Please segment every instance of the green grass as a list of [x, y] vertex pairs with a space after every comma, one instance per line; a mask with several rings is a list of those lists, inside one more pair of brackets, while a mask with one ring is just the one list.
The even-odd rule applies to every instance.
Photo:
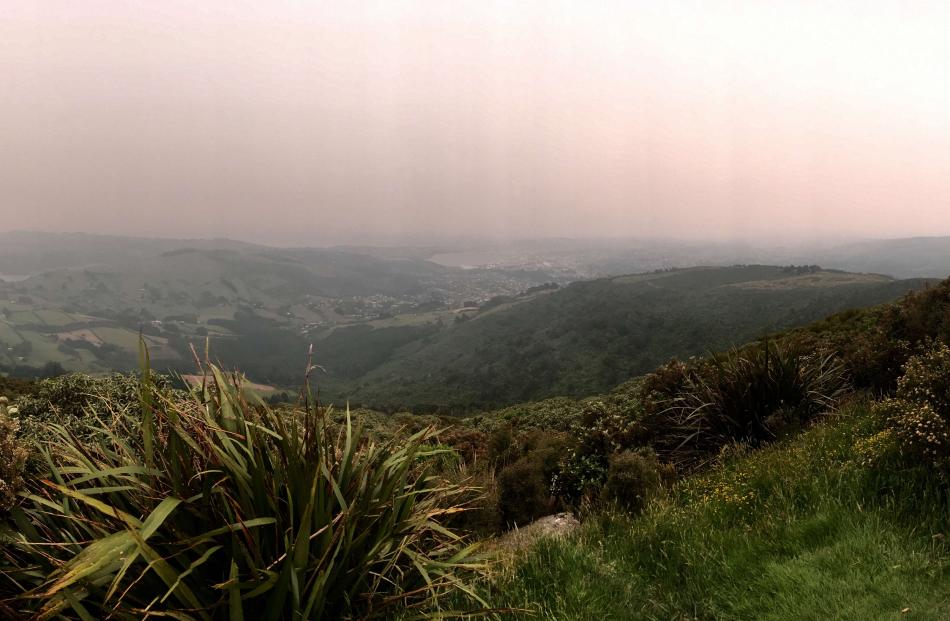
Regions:
[[9, 320], [13, 325], [34, 325], [38, 324], [42, 326], [43, 322], [35, 312], [31, 310], [18, 310], [10, 313]]
[[15, 345], [23, 340], [17, 331], [11, 325], [0, 320], [0, 340], [8, 345]]
[[60, 311], [52, 310], [36, 310], [34, 314], [40, 318], [43, 323], [50, 326], [64, 326], [76, 322], [77, 319], [68, 314]]
[[19, 334], [26, 340], [30, 342], [32, 346], [30, 353], [27, 357], [27, 362], [31, 362], [35, 364], [43, 364], [47, 362], [64, 362], [73, 358], [58, 349], [58, 343], [54, 337], [49, 335], [22, 329]]
[[950, 618], [950, 556], [940, 537], [947, 527], [946, 490], [916, 486], [908, 475], [885, 479], [861, 466], [853, 444], [868, 433], [869, 416], [863, 407], [855, 407], [846, 421], [821, 425], [792, 441], [731, 459], [708, 474], [684, 480], [637, 519], [606, 513], [590, 518], [576, 535], [564, 540], [542, 540], [523, 557], [513, 560], [488, 589], [491, 604], [534, 611], [514, 618], [571, 620], [630, 619], [921, 619]]
[[111, 343], [117, 346], [130, 351], [136, 351], [139, 343], [139, 335], [128, 329], [123, 328], [101, 327], [96, 327], [93, 331], [104, 343]]

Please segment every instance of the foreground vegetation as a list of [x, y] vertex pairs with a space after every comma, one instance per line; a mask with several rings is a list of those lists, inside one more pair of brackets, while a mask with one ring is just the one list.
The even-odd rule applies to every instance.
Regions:
[[944, 539], [950, 519], [946, 484], [919, 466], [888, 459], [868, 465], [867, 450], [882, 459], [872, 444], [881, 424], [863, 403], [854, 403], [798, 438], [755, 452], [741, 446], [728, 446], [709, 473], [686, 478], [654, 500], [639, 517], [611, 510], [592, 515], [578, 533], [566, 539], [543, 539], [523, 557], [511, 560], [485, 590], [492, 603], [536, 612], [514, 616], [525, 619], [862, 619], [933, 619], [950, 617], [950, 552]]
[[[118, 396], [89, 409], [83, 437], [48, 419], [42, 427], [49, 440], [38, 445], [38, 470], [12, 482], [22, 487], [18, 503], [2, 492], [11, 511], [0, 532], [0, 590], [4, 614], [14, 618], [140, 619], [155, 616], [185, 619], [374, 618], [412, 609], [438, 610], [441, 593], [466, 591], [465, 577], [480, 567], [470, 560], [471, 549], [439, 521], [456, 511], [455, 498], [466, 490], [429, 475], [427, 464], [440, 451], [427, 442], [431, 429], [389, 443], [366, 443], [347, 418], [342, 428], [330, 424], [329, 413], [307, 401], [302, 410], [283, 414], [246, 399], [238, 378], [228, 378], [212, 365], [208, 381], [187, 398], [155, 387], [146, 369], [134, 410]], [[21, 471], [27, 456], [25, 450], [4, 454], [6, 470]], [[8, 444], [15, 425], [0, 430]]]
[[[701, 619], [942, 617], [950, 614], [950, 556], [944, 542], [950, 510], [950, 281], [885, 306], [855, 311], [709, 357], [673, 361], [597, 397], [552, 399], [459, 419], [362, 411], [336, 412], [315, 405], [305, 391], [298, 405], [272, 409], [241, 389], [241, 380], [205, 363], [205, 381], [184, 391], [151, 374], [102, 378], [68, 376], [31, 385], [0, 414], [0, 576], [0, 613], [16, 618], [132, 619], [163, 616], [179, 619], [437, 617], [483, 615], [561, 619]], [[472, 543], [565, 509], [585, 518], [580, 531], [564, 540], [542, 540], [522, 553], [501, 542], [492, 558], [479, 555]]]

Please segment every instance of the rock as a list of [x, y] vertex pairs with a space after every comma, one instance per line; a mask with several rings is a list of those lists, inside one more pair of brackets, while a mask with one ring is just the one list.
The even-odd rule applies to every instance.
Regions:
[[561, 537], [571, 533], [579, 527], [580, 523], [574, 515], [566, 512], [543, 517], [523, 527], [514, 529], [497, 538], [489, 547], [499, 551], [504, 550], [521, 549], [529, 546], [542, 537]]

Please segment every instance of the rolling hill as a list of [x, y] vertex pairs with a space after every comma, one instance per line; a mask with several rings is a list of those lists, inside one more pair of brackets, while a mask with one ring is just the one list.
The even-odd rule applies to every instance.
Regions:
[[466, 270], [442, 266], [405, 253], [373, 255], [333, 248], [276, 248], [223, 240], [142, 239], [78, 234], [0, 233], [0, 370], [29, 376], [48, 363], [70, 371], [102, 372], [135, 367], [139, 331], [144, 333], [156, 363], [175, 368], [190, 365], [190, 345], [211, 338], [232, 365], [255, 360], [248, 368], [270, 382], [291, 383], [299, 379], [299, 366], [282, 361], [293, 358], [288, 352], [304, 351], [309, 340], [340, 325], [353, 325], [400, 315], [448, 312], [468, 301], [485, 301], [496, 295], [513, 294], [547, 281], [546, 271]]
[[[339, 399], [356, 394], [366, 405], [426, 408], [485, 408], [559, 395], [579, 396], [602, 392], [631, 377], [647, 372], [671, 357], [686, 357], [743, 343], [767, 333], [809, 323], [834, 312], [886, 302], [927, 284], [926, 280], [896, 280], [879, 275], [853, 274], [809, 268], [741, 266], [725, 268], [695, 268], [577, 282], [559, 290], [529, 295], [458, 320], [392, 349], [383, 363], [358, 375], [341, 370], [332, 354], [339, 348], [317, 346], [319, 361], [327, 366], [324, 394]], [[372, 333], [360, 334], [359, 347], [373, 347]]]

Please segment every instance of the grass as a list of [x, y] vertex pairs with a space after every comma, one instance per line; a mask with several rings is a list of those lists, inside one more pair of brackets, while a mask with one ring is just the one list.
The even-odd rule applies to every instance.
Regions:
[[924, 619], [950, 618], [950, 557], [942, 539], [947, 525], [946, 490], [915, 487], [911, 476], [882, 479], [861, 465], [853, 444], [868, 433], [870, 416], [865, 406], [857, 404], [842, 421], [821, 424], [796, 439], [747, 454], [740, 451], [711, 472], [683, 480], [636, 519], [608, 512], [590, 518], [576, 535], [564, 540], [543, 540], [524, 557], [510, 561], [485, 592], [492, 605], [533, 610], [515, 618], [572, 620], [617, 619]]
[[36, 310], [34, 314], [38, 316], [42, 321], [45, 324], [49, 326], [63, 326], [76, 323], [77, 319], [68, 314], [60, 311], [52, 310]]
[[9, 324], [0, 319], [0, 340], [9, 345], [15, 345], [23, 340], [17, 331]]
[[124, 328], [102, 327], [97, 327], [92, 331], [104, 342], [111, 343], [129, 351], [137, 351], [139, 340], [139, 335], [131, 330]]

